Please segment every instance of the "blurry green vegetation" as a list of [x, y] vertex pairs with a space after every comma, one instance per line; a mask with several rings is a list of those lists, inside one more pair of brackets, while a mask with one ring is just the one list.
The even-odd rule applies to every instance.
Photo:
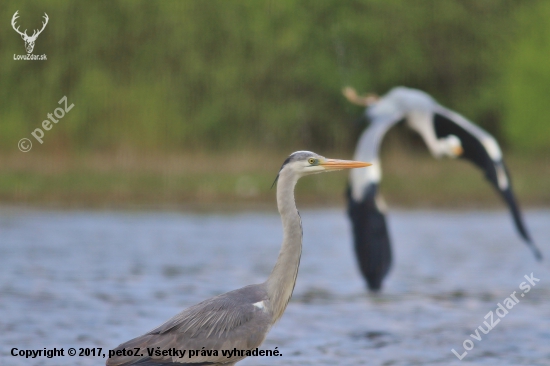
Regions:
[[[258, 207], [274, 210], [275, 189], [270, 189], [282, 161], [283, 153], [268, 153], [260, 151], [252, 155], [244, 152], [198, 154], [194, 153], [133, 155], [128, 153], [71, 155], [43, 155], [36, 157], [18, 152], [0, 158], [0, 202], [7, 204], [27, 204], [54, 207], [143, 208], [216, 210]], [[436, 160], [426, 151], [416, 152], [413, 145], [402, 149], [397, 133], [391, 133], [390, 140], [384, 144], [382, 193], [389, 204], [406, 207], [489, 208], [505, 209], [505, 205], [477, 168], [465, 161]], [[540, 156], [528, 160], [513, 154], [507, 154], [507, 164], [511, 171], [514, 189], [521, 206], [544, 207], [550, 206], [550, 160]], [[300, 207], [330, 205], [345, 206], [344, 191], [348, 175], [345, 171], [302, 179], [297, 186], [296, 198]], [[327, 157], [341, 157], [341, 152], [326, 152]]]
[[[358, 132], [349, 126], [362, 110], [347, 104], [340, 94], [341, 87], [350, 84], [359, 90], [383, 93], [396, 84], [421, 88], [498, 136], [507, 146], [532, 153], [548, 151], [550, 138], [546, 97], [550, 82], [550, 21], [550, 4], [541, 0], [368, 0], [238, 1], [234, 0], [136, 1], [9, 1], [3, 1], [0, 11], [3, 27], [0, 36], [2, 55], [0, 67], [0, 152], [16, 152], [18, 139], [28, 136], [57, 106], [58, 100], [65, 94], [76, 107], [45, 135], [43, 146], [36, 143], [30, 154], [135, 151], [143, 154], [179, 152], [307, 149], [351, 152]], [[9, 19], [19, 9], [21, 29], [39, 28], [43, 12], [47, 12], [51, 21], [36, 42], [34, 54], [47, 54], [47, 62], [13, 61], [11, 54], [25, 54], [22, 40], [9, 26]]]
[[[443, 104], [463, 114], [495, 135], [503, 145], [520, 203], [533, 206], [550, 205], [550, 124], [547, 120], [550, 104], [545, 100], [550, 93], [550, 2], [541, 0], [271, 0], [93, 1], [7, 1], [0, 8], [3, 27], [0, 37], [0, 203], [111, 207], [139, 205], [167, 207], [193, 205], [254, 204], [273, 203], [274, 190], [269, 189], [284, 157], [293, 150], [307, 149], [338, 158], [349, 158], [362, 127], [353, 124], [363, 111], [345, 101], [339, 92], [344, 85], [354, 86], [358, 91], [384, 93], [398, 84], [426, 90]], [[418, 138], [403, 128], [394, 129], [384, 144], [384, 184], [380, 187], [390, 204], [455, 207], [474, 204], [483, 207], [504, 207], [477, 169], [463, 162], [434, 161]], [[342, 203], [347, 173], [305, 179], [297, 186], [299, 203]], [[45, 11], [51, 20], [36, 42], [34, 54], [47, 54], [48, 61], [14, 61], [12, 54], [25, 54], [23, 42], [8, 23], [17, 9], [21, 30], [39, 28]], [[30, 136], [64, 95], [76, 106], [45, 135], [42, 146]], [[29, 153], [18, 152], [16, 143], [25, 136], [35, 144]]]
[[514, 147], [528, 154], [543, 151], [547, 153], [547, 158], [550, 158], [550, 105], [549, 101], [550, 91], [550, 22], [550, 2], [545, 1], [522, 10], [518, 15], [517, 40], [504, 64], [501, 82], [504, 108], [503, 117], [505, 134], [512, 139]]

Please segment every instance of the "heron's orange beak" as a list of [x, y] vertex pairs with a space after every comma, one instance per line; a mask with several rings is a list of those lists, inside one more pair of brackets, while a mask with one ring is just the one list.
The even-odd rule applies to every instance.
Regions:
[[350, 102], [356, 105], [362, 106], [363, 107], [367, 107], [377, 102], [381, 98], [376, 94], [370, 93], [365, 96], [359, 96], [354, 88], [348, 86], [342, 89], [342, 93], [346, 98]]
[[464, 151], [462, 147], [460, 146], [458, 146], [454, 148], [453, 151], [455, 155], [456, 156], [460, 156], [462, 155]]
[[359, 168], [366, 167], [372, 165], [371, 163], [357, 161], [341, 160], [333, 159], [328, 159], [318, 164], [323, 167], [327, 170], [339, 170], [344, 169]]

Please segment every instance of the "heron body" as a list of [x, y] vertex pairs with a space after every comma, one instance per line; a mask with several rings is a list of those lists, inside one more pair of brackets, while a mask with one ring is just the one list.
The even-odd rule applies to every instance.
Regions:
[[[300, 177], [325, 171], [364, 167], [371, 164], [358, 162], [329, 159], [308, 151], [299, 151], [290, 155], [283, 164], [277, 178], [277, 203], [283, 226], [283, 241], [277, 261], [268, 279], [262, 283], [248, 286], [216, 296], [188, 308], [158, 327], [138, 337], [119, 345], [114, 351], [140, 349], [139, 356], [115, 356], [107, 360], [107, 366], [122, 366], [137, 365], [141, 366], [192, 365], [233, 365], [247, 356], [239, 353], [228, 356], [227, 352], [235, 349], [241, 351], [252, 350], [261, 345], [273, 324], [281, 318], [292, 295], [298, 272], [302, 248], [302, 231], [301, 220], [294, 201], [294, 187]], [[178, 355], [187, 350], [183, 357], [168, 354], [162, 355], [148, 353], [157, 350], [179, 350]], [[205, 350], [211, 352], [201, 352], [189, 358], [189, 350]]]
[[470, 161], [483, 171], [487, 179], [505, 201], [512, 215], [515, 226], [519, 234], [530, 247], [538, 260], [542, 255], [532, 241], [523, 220], [513, 193], [509, 174], [503, 160], [501, 149], [494, 137], [459, 114], [440, 105], [430, 96], [422, 91], [404, 87], [396, 87], [380, 98], [372, 95], [365, 97], [358, 96], [352, 88], [343, 89], [344, 94], [352, 103], [367, 107], [365, 113], [371, 124], [359, 138], [354, 158], [361, 160], [365, 159], [373, 163], [372, 168], [362, 171], [351, 171], [350, 182], [347, 193], [348, 201], [348, 214], [352, 223], [355, 249], [360, 268], [370, 290], [376, 291], [381, 288], [383, 280], [389, 271], [392, 260], [390, 240], [385, 215], [385, 204], [378, 190], [382, 175], [379, 154], [379, 149], [383, 139], [388, 130], [404, 119], [408, 126], [420, 134], [432, 155], [437, 158], [445, 157], [462, 158]]

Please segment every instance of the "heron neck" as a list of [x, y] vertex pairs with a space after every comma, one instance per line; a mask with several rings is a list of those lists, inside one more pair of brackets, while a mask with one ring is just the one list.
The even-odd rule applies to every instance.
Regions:
[[281, 216], [283, 227], [283, 243], [275, 266], [266, 283], [268, 295], [270, 300], [273, 322], [276, 322], [282, 315], [292, 295], [296, 280], [299, 266], [302, 248], [302, 231], [301, 220], [295, 204], [294, 195], [294, 190], [298, 177], [290, 171], [284, 170], [280, 172], [277, 187], [277, 199], [278, 209]]

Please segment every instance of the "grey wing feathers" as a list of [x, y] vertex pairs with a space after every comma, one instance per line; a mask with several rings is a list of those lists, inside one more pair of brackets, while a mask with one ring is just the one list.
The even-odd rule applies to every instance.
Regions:
[[[185, 366], [209, 366], [214, 365], [216, 364], [210, 362], [192, 363], [183, 363], [167, 361], [167, 362], [160, 361], [148, 359], [144, 359], [144, 360], [129, 364], [124, 364], [120, 366], [124, 366], [126, 365], [131, 366]], [[224, 366], [228, 366], [234, 364], [232, 363], [230, 364], [224, 364]]]
[[[129, 349], [140, 348], [142, 353], [141, 357], [117, 357], [108, 361], [106, 365], [164, 365], [168, 362], [174, 362], [179, 365], [188, 363], [195, 365], [217, 364], [221, 361], [228, 363], [235, 362], [233, 358], [222, 357], [221, 349], [231, 350], [235, 348], [242, 350], [255, 348], [262, 343], [270, 327], [271, 316], [266, 310], [253, 305], [262, 301], [267, 302], [267, 296], [263, 285], [252, 285], [226, 293], [204, 301], [186, 309], [163, 324], [142, 336], [138, 337], [119, 345], [117, 349]], [[189, 358], [187, 353], [183, 358], [167, 356], [149, 357], [147, 350], [155, 349], [164, 350], [174, 349], [181, 350], [200, 350], [204, 348], [208, 350], [218, 350], [218, 357], [210, 356]]]
[[[191, 337], [197, 336], [199, 332], [206, 332], [205, 337], [209, 337], [213, 334], [217, 336], [223, 336], [224, 333], [229, 331], [250, 320], [254, 313], [254, 308], [253, 303], [264, 300], [260, 297], [249, 286], [244, 288], [226, 293], [204, 301], [188, 308], [179, 314], [175, 316], [159, 327], [147, 334], [162, 334], [172, 330], [182, 333], [186, 333]], [[252, 291], [242, 291], [246, 289]]]

